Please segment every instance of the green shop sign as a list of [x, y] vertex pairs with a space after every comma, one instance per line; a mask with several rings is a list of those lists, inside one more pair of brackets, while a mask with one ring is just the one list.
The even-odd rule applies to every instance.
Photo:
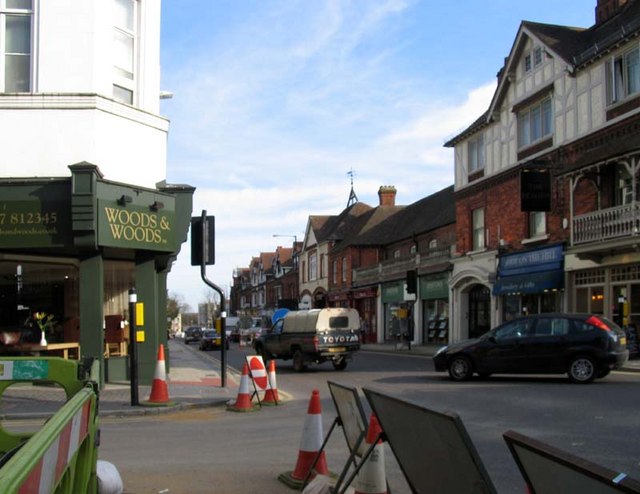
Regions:
[[71, 230], [69, 214], [70, 209], [68, 201], [42, 198], [43, 199], [35, 199], [0, 201], [0, 248], [37, 247], [57, 247], [62, 246], [69, 241]]
[[140, 207], [128, 204], [122, 207], [115, 205], [113, 201], [106, 201], [98, 200], [98, 244], [104, 246], [173, 252], [176, 248], [175, 221], [175, 212], [162, 210], [154, 211], [149, 208]]

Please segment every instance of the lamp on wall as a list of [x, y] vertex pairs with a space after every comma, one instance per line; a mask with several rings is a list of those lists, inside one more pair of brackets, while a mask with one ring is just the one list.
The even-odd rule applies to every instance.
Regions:
[[150, 209], [154, 211], [157, 211], [164, 208], [164, 203], [163, 203], [159, 201], [154, 201], [153, 204], [150, 205]]
[[124, 195], [124, 194], [119, 198], [117, 199], [117, 203], [122, 206], [127, 206], [125, 205], [132, 202], [132, 197], [127, 195]]

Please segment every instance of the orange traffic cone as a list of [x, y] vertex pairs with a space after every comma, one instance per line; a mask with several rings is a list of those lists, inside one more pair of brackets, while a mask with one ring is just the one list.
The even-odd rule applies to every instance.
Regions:
[[277, 388], [276, 379], [275, 362], [273, 359], [269, 361], [267, 388], [265, 394], [263, 398], [262, 403], [268, 405], [277, 405], [280, 401]]
[[[387, 487], [385, 470], [384, 447], [382, 440], [378, 439], [374, 448], [363, 464], [359, 472], [355, 482], [355, 489], [354, 494], [388, 494]], [[376, 440], [382, 431], [376, 416], [371, 414], [369, 425], [367, 430], [366, 443], [369, 448]]]
[[252, 405], [249, 387], [249, 368], [247, 363], [245, 362], [243, 367], [238, 394], [237, 397], [236, 402], [228, 407], [229, 410], [238, 411], [252, 411], [256, 408]]
[[158, 351], [156, 367], [150, 395], [149, 399], [146, 403], [154, 405], [165, 405], [170, 404], [167, 382], [166, 381], [166, 372], [164, 350], [164, 346], [161, 344]]
[[[279, 479], [291, 487], [298, 488], [302, 485], [309, 475], [313, 466], [313, 473], [318, 474], [325, 475], [329, 474], [324, 451], [320, 451], [323, 441], [323, 433], [320, 397], [318, 389], [314, 389], [310, 400], [306, 419], [304, 424], [297, 462], [293, 472], [284, 473], [279, 476]], [[315, 460], [315, 467], [313, 464]]]

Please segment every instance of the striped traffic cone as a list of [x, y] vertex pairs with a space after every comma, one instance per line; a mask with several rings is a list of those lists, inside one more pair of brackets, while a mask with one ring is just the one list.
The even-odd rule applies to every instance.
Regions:
[[169, 397], [168, 388], [166, 378], [166, 370], [165, 363], [164, 346], [161, 344], [158, 351], [156, 367], [149, 400], [144, 404], [157, 405], [166, 405], [171, 404]]
[[375, 447], [365, 461], [358, 473], [355, 483], [355, 489], [354, 494], [388, 494], [387, 488], [385, 468], [384, 447], [382, 440], [378, 439], [382, 431], [376, 416], [371, 414], [369, 425], [367, 430], [366, 441], [368, 448], [375, 443]]
[[269, 361], [267, 388], [265, 394], [263, 398], [262, 403], [268, 405], [278, 405], [279, 401], [280, 401], [277, 388], [276, 379], [275, 362], [273, 359]]
[[235, 411], [252, 411], [256, 408], [252, 405], [249, 387], [249, 368], [247, 363], [245, 362], [243, 367], [237, 399], [233, 404], [226, 407], [230, 410]]
[[323, 441], [323, 433], [320, 397], [318, 389], [314, 389], [309, 403], [307, 415], [304, 425], [297, 462], [294, 471], [280, 474], [279, 479], [292, 488], [302, 489], [304, 482], [311, 473], [315, 474], [328, 475], [329, 472], [324, 451], [320, 451]]

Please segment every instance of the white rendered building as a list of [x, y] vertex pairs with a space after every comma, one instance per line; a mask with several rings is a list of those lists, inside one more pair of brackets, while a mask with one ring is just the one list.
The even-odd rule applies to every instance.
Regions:
[[98, 165], [103, 174], [111, 180], [151, 187], [166, 178], [166, 145], [169, 122], [159, 114], [160, 84], [160, 0], [0, 0], [0, 135], [2, 139], [0, 158], [0, 174], [4, 176], [69, 176], [68, 165], [84, 161]]

